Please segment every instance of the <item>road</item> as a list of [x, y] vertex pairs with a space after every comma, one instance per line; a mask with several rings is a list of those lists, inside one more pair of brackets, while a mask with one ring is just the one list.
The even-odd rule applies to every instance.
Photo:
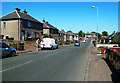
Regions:
[[21, 54], [15, 57], [6, 58], [2, 60], [2, 71], [0, 71], [1, 74], [2, 72], [2, 80], [5, 81], [84, 81], [85, 74], [87, 66], [88, 57], [90, 53], [91, 40], [87, 40], [86, 43], [81, 43], [81, 46], [79, 47], [75, 47], [72, 45], [66, 46], [62, 46], [58, 49], [52, 50], [45, 50], [33, 52], [29, 53]]

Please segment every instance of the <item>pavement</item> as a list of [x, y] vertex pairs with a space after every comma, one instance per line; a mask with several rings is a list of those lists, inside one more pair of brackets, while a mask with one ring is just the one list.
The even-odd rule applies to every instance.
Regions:
[[96, 46], [95, 48], [92, 44], [91, 47], [91, 53], [89, 57], [88, 67], [88, 71], [86, 72], [88, 72], [86, 80], [89, 81], [107, 81], [111, 83], [112, 82], [111, 75], [112, 73], [110, 69], [106, 63], [103, 58], [103, 55], [101, 54], [99, 54], [98, 50], [96, 48]]

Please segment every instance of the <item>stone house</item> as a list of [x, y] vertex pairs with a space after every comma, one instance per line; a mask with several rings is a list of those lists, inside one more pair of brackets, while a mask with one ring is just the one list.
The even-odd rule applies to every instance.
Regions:
[[64, 30], [60, 30], [62, 31], [59, 31], [59, 41], [66, 41], [66, 32]]
[[42, 39], [43, 35], [43, 24], [36, 19], [31, 16], [29, 14], [28, 15], [26, 10], [25, 10], [22, 12], [21, 13], [19, 8], [15, 8], [15, 11], [12, 12], [0, 18], [1, 20], [1, 34], [4, 35], [3, 39], [7, 39], [12, 38], [15, 40], [19, 40], [19, 41], [23, 40], [21, 41], [31, 40], [32, 38], [37, 39], [37, 38]]
[[48, 23], [47, 21], [45, 22], [44, 18], [42, 22], [43, 22], [43, 34], [44, 38], [46, 34], [47, 35], [52, 38], [53, 38], [58, 41], [59, 41], [59, 30], [55, 27]]
[[78, 41], [79, 39], [78, 33], [73, 33], [74, 37], [74, 41]]
[[95, 33], [87, 33], [86, 35], [85, 33], [85, 38], [91, 38], [96, 39], [97, 38], [97, 34]]

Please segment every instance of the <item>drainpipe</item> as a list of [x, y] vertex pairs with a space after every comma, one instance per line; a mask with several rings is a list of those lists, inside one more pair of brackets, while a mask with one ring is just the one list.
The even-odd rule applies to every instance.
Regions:
[[19, 25], [20, 27], [19, 23], [19, 19], [18, 22], [18, 41], [19, 39]]

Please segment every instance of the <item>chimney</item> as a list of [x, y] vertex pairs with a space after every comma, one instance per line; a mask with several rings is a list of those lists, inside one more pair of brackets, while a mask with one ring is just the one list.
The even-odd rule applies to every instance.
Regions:
[[115, 34], [115, 31], [112, 33]]
[[42, 21], [44, 23], [45, 22], [44, 17]]
[[27, 14], [27, 12], [25, 8], [23, 12], [23, 13]]
[[48, 21], [45, 22], [48, 23]]
[[19, 8], [15, 8], [16, 11], [20, 11], [20, 9]]

